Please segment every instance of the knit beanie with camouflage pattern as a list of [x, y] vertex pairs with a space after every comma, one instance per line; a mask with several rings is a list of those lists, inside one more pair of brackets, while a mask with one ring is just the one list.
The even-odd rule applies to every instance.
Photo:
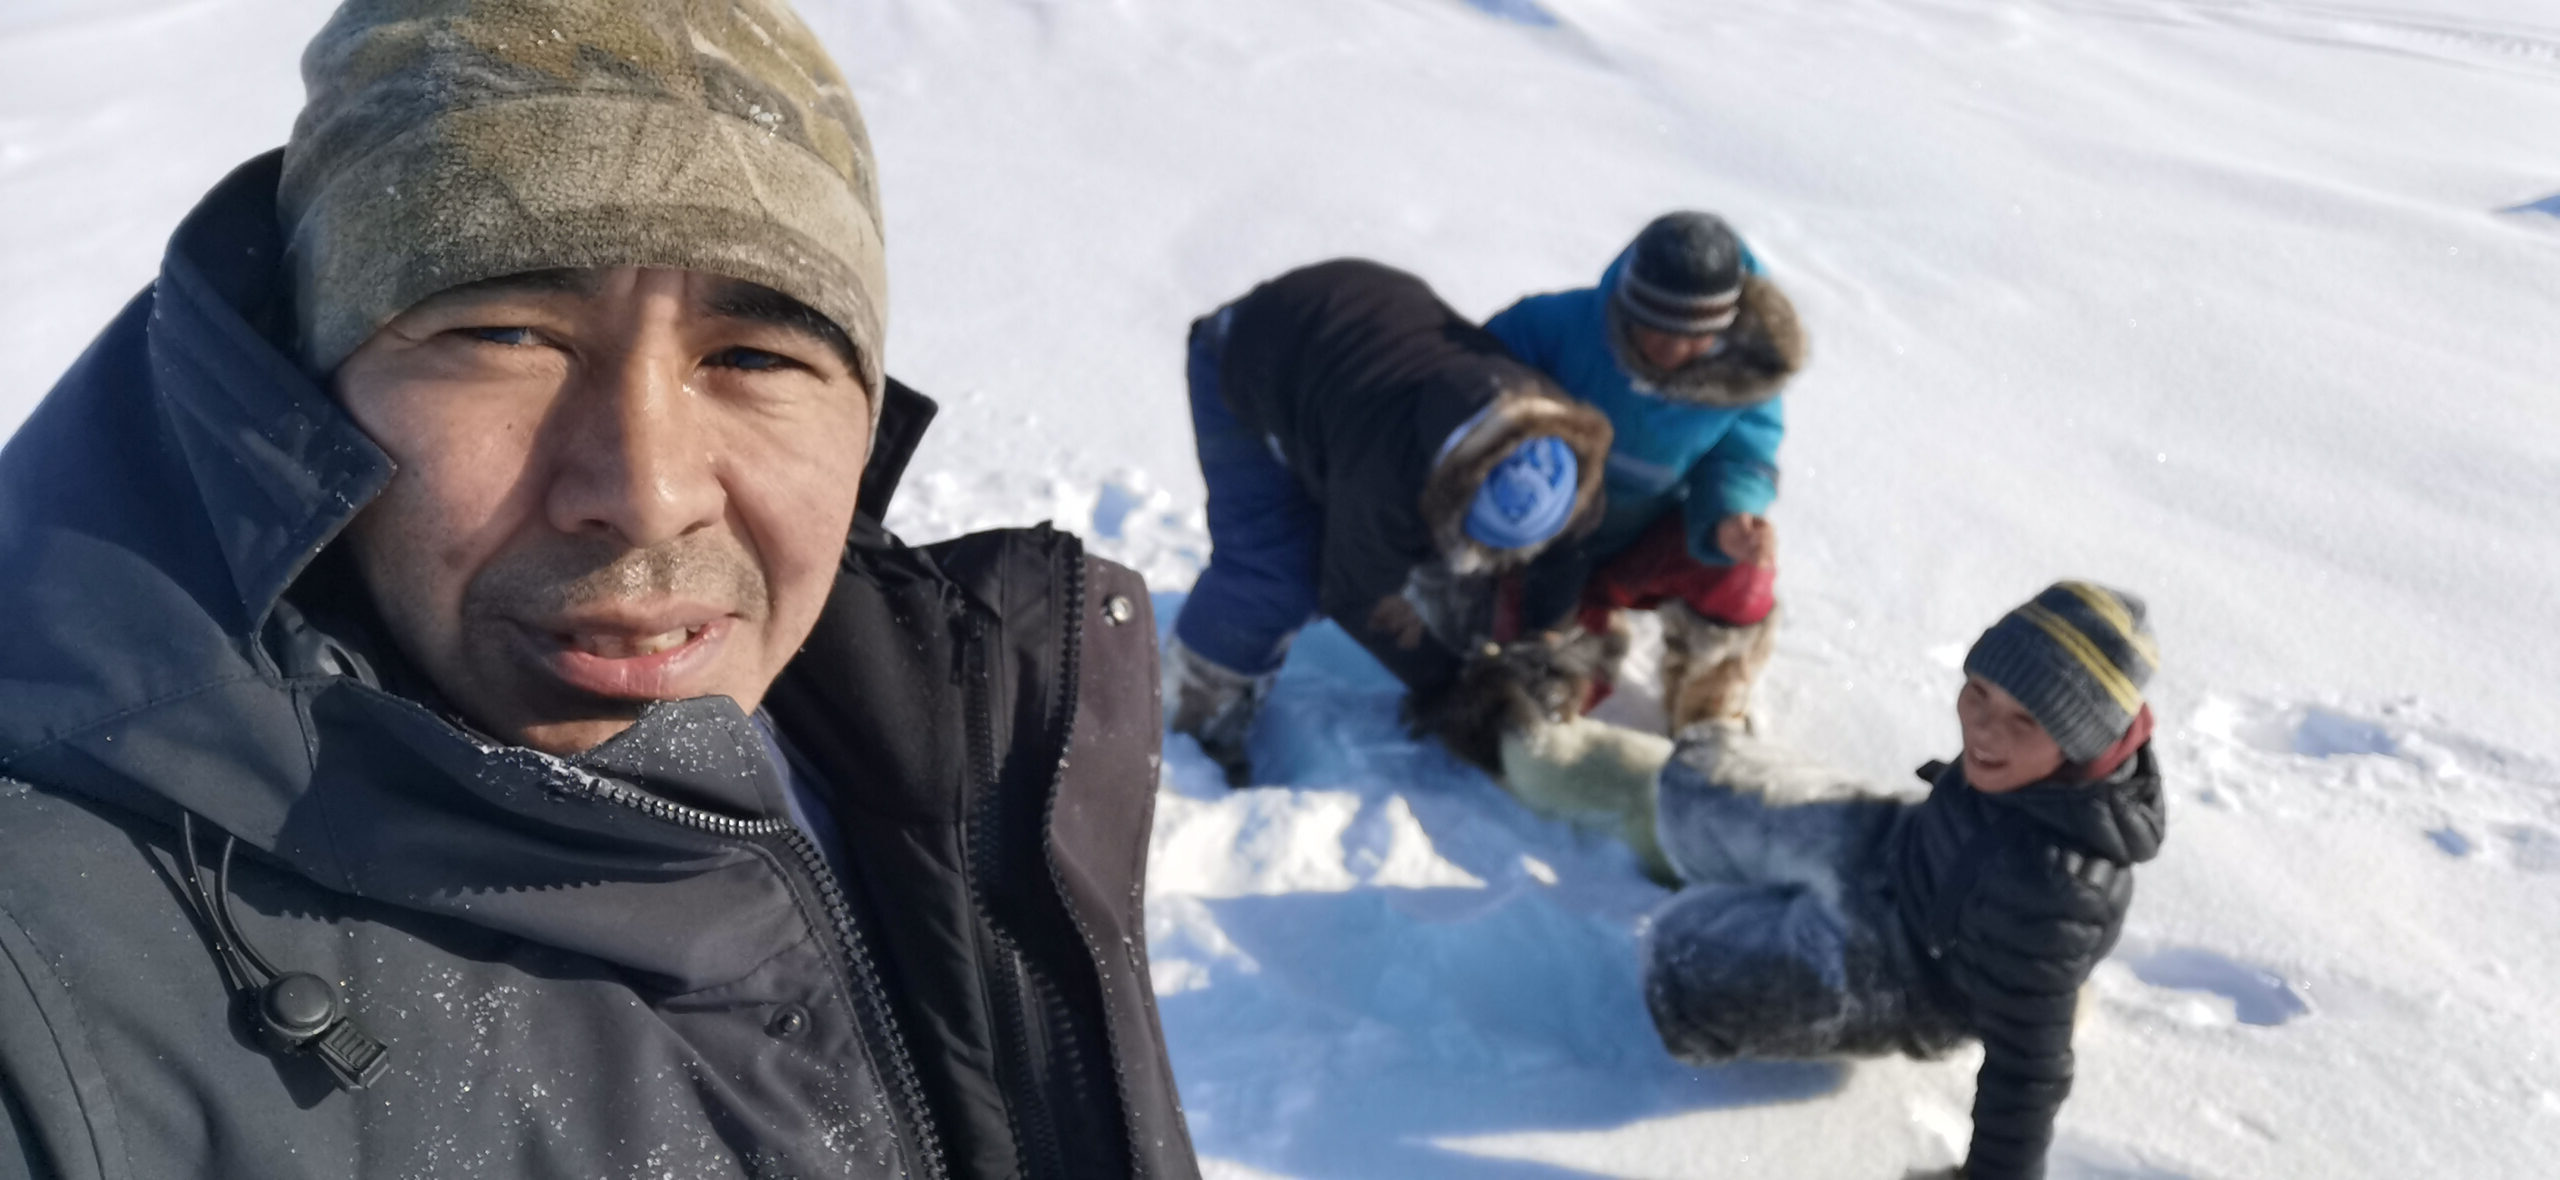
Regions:
[[347, 0], [303, 55], [307, 100], [285, 151], [280, 198], [302, 360], [315, 372], [331, 372], [381, 325], [424, 298], [458, 285], [537, 270], [642, 266], [695, 270], [764, 285], [809, 305], [847, 333], [878, 406], [887, 281], [871, 144], [849, 88], [819, 43], [781, 0]]

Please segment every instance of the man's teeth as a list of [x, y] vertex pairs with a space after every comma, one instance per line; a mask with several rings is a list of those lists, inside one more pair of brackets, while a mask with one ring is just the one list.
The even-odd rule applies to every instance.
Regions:
[[635, 636], [577, 633], [570, 638], [580, 652], [602, 658], [625, 659], [658, 654], [681, 647], [697, 633], [698, 629], [681, 628], [646, 636]]

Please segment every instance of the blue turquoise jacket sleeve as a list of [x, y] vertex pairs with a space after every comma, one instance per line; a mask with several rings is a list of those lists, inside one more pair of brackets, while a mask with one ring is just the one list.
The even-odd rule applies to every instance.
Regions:
[[1515, 358], [1552, 375], [1559, 371], [1563, 360], [1562, 340], [1567, 308], [1556, 295], [1533, 295], [1523, 298], [1485, 322], [1484, 328], [1502, 342]]
[[1738, 514], [1765, 515], [1777, 493], [1777, 451], [1784, 434], [1783, 398], [1773, 398], [1741, 414], [1689, 471], [1684, 520], [1692, 556], [1712, 564], [1726, 564], [1729, 560], [1715, 544], [1716, 526], [1727, 516]]

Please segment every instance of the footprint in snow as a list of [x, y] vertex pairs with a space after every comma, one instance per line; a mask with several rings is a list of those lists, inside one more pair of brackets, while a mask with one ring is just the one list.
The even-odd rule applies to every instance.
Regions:
[[2380, 705], [2369, 711], [2352, 711], [2320, 703], [2272, 701], [2217, 695], [2207, 696], [2181, 729], [2202, 740], [2209, 755], [2220, 750], [2383, 770], [2395, 763], [2406, 770], [2394, 772], [2439, 780], [2492, 780], [2528, 787], [2560, 787], [2560, 764], [2475, 738], [2427, 711], [2415, 698]]
[[2288, 744], [2291, 752], [2303, 756], [2323, 759], [2354, 756], [2399, 756], [2402, 744], [2381, 726], [2372, 722], [2316, 706], [2302, 708], [2292, 722]]
[[2311, 1012], [2310, 1004], [2281, 974], [2201, 948], [2169, 946], [2130, 957], [2127, 964], [2137, 979], [2156, 988], [2213, 994], [2232, 1001], [2234, 1020], [2241, 1024], [2263, 1027], [2278, 1026]]
[[2316, 704], [2263, 701], [2216, 696], [2209, 698], [2194, 714], [2188, 727], [2198, 734], [2265, 754], [2326, 760], [2362, 756], [2400, 756], [2404, 742], [2382, 723]]
[[2560, 834], [2533, 825], [2513, 824], [2498, 827], [2495, 832], [2506, 844], [2510, 863], [2520, 871], [2536, 873], [2560, 872]]
[[2445, 855], [2459, 859], [2485, 852], [2503, 852], [2505, 862], [2518, 871], [2537, 874], [2560, 872], [2560, 834], [2532, 824], [2504, 824], [2491, 827], [2491, 840], [2479, 841], [2450, 826], [2427, 831], [2425, 835]]

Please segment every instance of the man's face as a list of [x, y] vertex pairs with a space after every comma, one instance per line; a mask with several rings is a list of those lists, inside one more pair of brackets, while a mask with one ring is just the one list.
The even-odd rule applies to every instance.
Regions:
[[1657, 371], [1667, 373], [1675, 371], [1713, 350], [1719, 338], [1719, 333], [1682, 334], [1666, 332], [1642, 325], [1630, 325], [1629, 337], [1640, 356]]
[[2045, 780], [2060, 770], [2066, 760], [2061, 750], [2024, 705], [2006, 691], [1978, 676], [1971, 676], [1958, 696], [1957, 711], [1963, 739], [1962, 762], [1968, 784], [1980, 791], [1995, 794], [2008, 792]]
[[751, 711], [812, 628], [831, 586], [848, 533], [871, 434], [868, 395], [833, 326], [767, 288], [694, 272], [626, 268], [542, 273], [459, 288], [421, 302], [379, 330], [337, 372], [336, 393], [352, 416], [398, 465], [387, 490], [352, 523], [345, 539], [397, 644], [463, 714], [499, 738], [556, 754], [582, 752], [624, 730], [649, 701], [724, 694]]

